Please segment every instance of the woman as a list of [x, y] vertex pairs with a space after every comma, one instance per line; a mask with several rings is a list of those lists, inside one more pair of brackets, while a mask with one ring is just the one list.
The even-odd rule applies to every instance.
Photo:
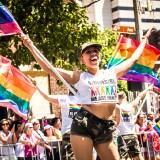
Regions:
[[[38, 155], [37, 150], [37, 146], [40, 142], [40, 138], [39, 140], [35, 135], [34, 133], [33, 135], [33, 127], [32, 123], [26, 123], [25, 125], [24, 132], [20, 138], [19, 141], [20, 143], [24, 144], [24, 148], [25, 160], [32, 160], [37, 157]], [[33, 159], [32, 158], [33, 156]]]
[[3, 145], [1, 149], [0, 148], [1, 153], [0, 153], [3, 158], [4, 159], [9, 157], [9, 159], [16, 160], [15, 152], [14, 149], [14, 145], [12, 144], [16, 144], [17, 140], [15, 133], [15, 125], [12, 125], [14, 126], [10, 129], [12, 130], [9, 130], [10, 124], [8, 120], [6, 119], [2, 119], [0, 123], [2, 128], [2, 130], [0, 132], [0, 140], [2, 141]]
[[54, 118], [53, 118], [51, 123], [52, 123], [54, 136], [55, 134], [57, 139], [62, 139], [62, 134], [60, 128], [61, 130], [61, 119], [57, 117], [56, 117]]
[[19, 142], [20, 137], [22, 136], [25, 125], [27, 121], [26, 120], [22, 120], [21, 122], [17, 124], [17, 131], [15, 133], [17, 138], [17, 142], [18, 142], [15, 147], [15, 149], [16, 155], [18, 160], [24, 160], [24, 145], [20, 143]]
[[140, 113], [137, 117], [136, 123], [135, 126], [135, 130], [138, 134], [139, 132], [138, 139], [140, 144], [141, 150], [141, 152], [144, 156], [145, 160], [148, 160], [147, 151], [146, 141], [145, 143], [143, 140], [143, 139], [145, 131], [149, 131], [147, 130], [149, 129], [146, 123], [146, 117], [144, 113]]
[[[46, 138], [45, 137], [45, 141], [49, 144], [47, 145], [51, 146], [51, 148], [46, 150], [47, 156], [47, 160], [52, 160], [57, 158], [56, 156], [55, 158], [56, 154], [53, 154], [53, 147], [55, 143], [51, 142], [54, 141], [56, 141], [56, 137], [53, 133], [52, 130], [52, 126], [48, 125], [47, 124], [44, 128], [44, 134]], [[54, 159], [53, 157], [54, 155]]]
[[[101, 59], [100, 55], [100, 51], [102, 47], [100, 44], [90, 43], [86, 43], [78, 48], [78, 55], [81, 63], [87, 67], [87, 72], [73, 71], [68, 71], [63, 69], [57, 68], [57, 70], [61, 75], [69, 84], [73, 85], [78, 90], [77, 95], [78, 99], [82, 104], [82, 108], [79, 113], [75, 117], [71, 129], [71, 141], [76, 160], [91, 160], [92, 156], [93, 146], [94, 146], [101, 160], [118, 160], [119, 158], [118, 152], [116, 147], [113, 142], [112, 137], [112, 132], [115, 130], [113, 121], [111, 120], [112, 114], [115, 108], [115, 104], [117, 103], [117, 92], [116, 94], [117, 86], [117, 81], [121, 76], [125, 75], [128, 71], [138, 60], [141, 55], [150, 35], [152, 30], [150, 29], [145, 35], [143, 40], [132, 56], [124, 62], [108, 70], [103, 71], [99, 69], [99, 64]], [[41, 67], [45, 71], [52, 76], [58, 78], [53, 71], [34, 50], [30, 45], [32, 43], [30, 39], [26, 36], [22, 36], [22, 40], [25, 45], [31, 52]], [[113, 90], [111, 95], [102, 94], [102, 96], [98, 99], [95, 95], [99, 94], [99, 90], [95, 90], [100, 86], [104, 94], [106, 86], [110, 86]]]
[[148, 130], [147, 133], [144, 134], [143, 138], [143, 142], [146, 142], [148, 151], [148, 156], [147, 154], [148, 158], [148, 159], [152, 160], [156, 160], [155, 159], [156, 152], [155, 154], [153, 146], [153, 141], [154, 137], [157, 137], [158, 135], [156, 131], [155, 131], [153, 127], [154, 127], [153, 122], [150, 120], [148, 120], [147, 123]]

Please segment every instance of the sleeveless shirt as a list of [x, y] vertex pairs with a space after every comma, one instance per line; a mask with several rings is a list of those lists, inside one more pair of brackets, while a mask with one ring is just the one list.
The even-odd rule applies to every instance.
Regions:
[[120, 122], [118, 126], [117, 125], [118, 132], [119, 130], [119, 135], [135, 134], [135, 130], [134, 119], [134, 115], [132, 113], [132, 106], [128, 105], [126, 106], [120, 106]]
[[87, 72], [85, 72], [81, 73], [80, 78], [80, 80], [73, 86], [78, 90], [77, 94], [77, 97], [80, 102], [80, 103], [85, 104], [105, 103], [116, 103], [118, 102], [117, 91], [117, 81], [115, 73], [113, 69], [110, 69], [106, 70], [100, 70], [98, 74], [97, 75], [93, 75]]

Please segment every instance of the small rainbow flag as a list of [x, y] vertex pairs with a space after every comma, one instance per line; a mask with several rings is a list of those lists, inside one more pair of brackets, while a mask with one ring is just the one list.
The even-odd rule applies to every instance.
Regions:
[[80, 110], [80, 109], [82, 105], [80, 104], [70, 104], [70, 110], [72, 110], [76, 111]]
[[8, 59], [4, 57], [0, 56], [0, 106], [5, 107], [7, 107], [14, 111], [15, 113], [24, 118], [26, 118], [29, 110], [29, 102], [32, 96], [36, 90], [35, 86], [27, 79], [25, 75], [18, 70], [18, 69], [11, 65], [11, 61]]
[[160, 134], [160, 122], [159, 120], [153, 128], [154, 128], [154, 129], [158, 134], [159, 136]]
[[[146, 44], [146, 45], [141, 56], [135, 65], [131, 68], [127, 74], [120, 78], [120, 79], [129, 81], [140, 82], [146, 82], [154, 84], [158, 84], [159, 79], [157, 76], [159, 75], [155, 72], [154, 71], [155, 61], [157, 61], [159, 56], [160, 56], [160, 50], [148, 44]], [[120, 36], [116, 45], [115, 51], [114, 52], [108, 64], [107, 68], [117, 65], [121, 63], [132, 56], [133, 53], [139, 45], [141, 43], [133, 39], [122, 37], [124, 36]]]
[[0, 2], [0, 36], [4, 36], [16, 34], [22, 33], [22, 31], [18, 24], [8, 9]]
[[121, 111], [122, 115], [129, 115], [130, 113], [130, 111], [126, 111], [122, 109], [122, 113]]

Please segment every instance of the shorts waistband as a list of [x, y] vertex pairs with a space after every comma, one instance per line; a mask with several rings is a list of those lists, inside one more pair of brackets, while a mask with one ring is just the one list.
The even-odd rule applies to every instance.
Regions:
[[108, 128], [114, 125], [114, 122], [112, 120], [108, 120], [102, 119], [96, 116], [90, 112], [81, 107], [80, 111], [79, 112], [83, 114], [85, 116], [90, 120], [93, 122], [98, 123], [100, 123], [106, 125], [107, 128], [108, 126]]

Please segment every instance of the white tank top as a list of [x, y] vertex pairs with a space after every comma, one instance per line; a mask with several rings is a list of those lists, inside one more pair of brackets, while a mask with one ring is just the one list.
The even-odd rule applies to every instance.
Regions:
[[118, 126], [117, 127], [119, 134], [119, 135], [134, 134], [135, 132], [134, 117], [133, 113], [132, 112], [132, 107], [131, 105], [127, 105], [127, 106], [120, 107], [120, 122]]
[[117, 103], [118, 99], [117, 94], [117, 81], [115, 73], [113, 69], [109, 69], [107, 70], [100, 70], [98, 74], [97, 75], [93, 75], [87, 72], [85, 72], [81, 73], [80, 78], [80, 80], [73, 86], [78, 90], [77, 95], [78, 99], [82, 104], [86, 104], [105, 103]]

